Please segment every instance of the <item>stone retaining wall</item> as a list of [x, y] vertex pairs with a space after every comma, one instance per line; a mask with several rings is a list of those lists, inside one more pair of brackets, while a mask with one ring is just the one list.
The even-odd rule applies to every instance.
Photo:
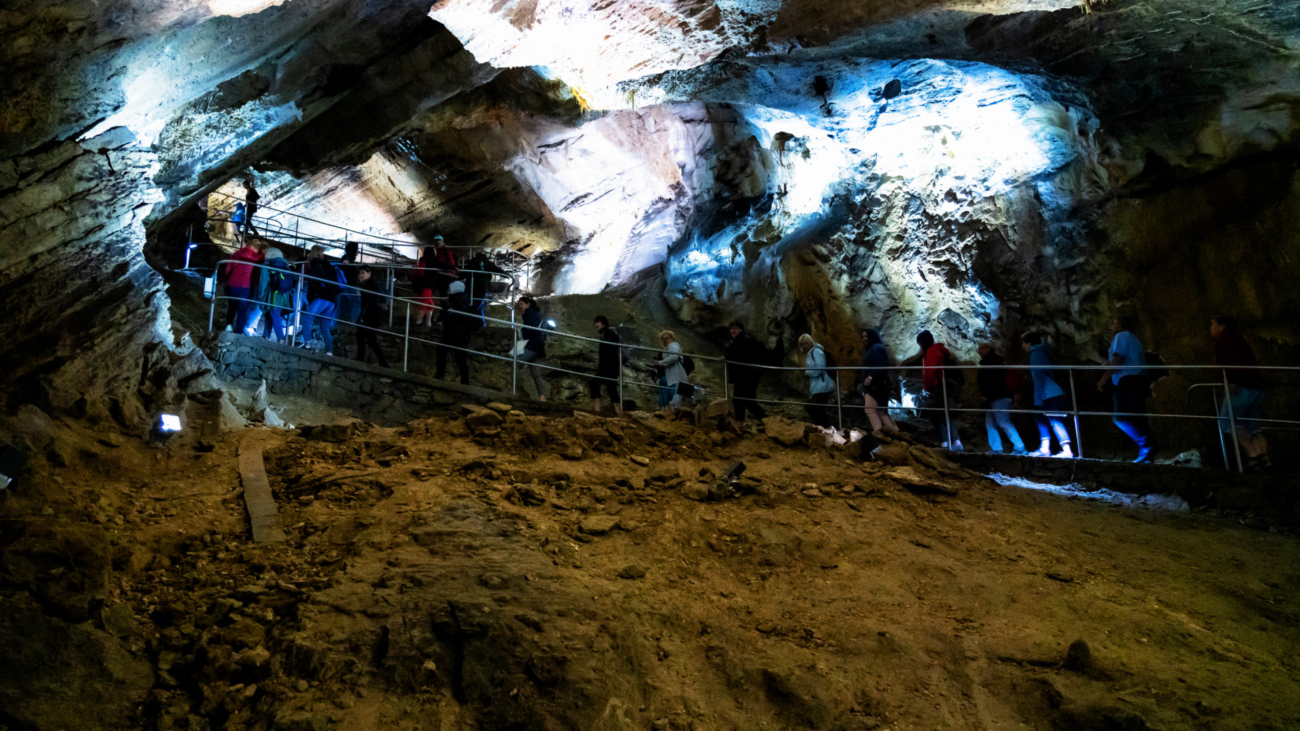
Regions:
[[465, 401], [510, 400], [508, 394], [434, 379], [272, 343], [264, 339], [242, 336], [226, 332], [208, 345], [207, 352], [219, 374], [238, 386], [256, 389], [265, 378], [270, 394], [304, 396], [335, 406], [347, 407], [359, 416], [381, 424], [399, 424], [418, 418], [430, 409]]

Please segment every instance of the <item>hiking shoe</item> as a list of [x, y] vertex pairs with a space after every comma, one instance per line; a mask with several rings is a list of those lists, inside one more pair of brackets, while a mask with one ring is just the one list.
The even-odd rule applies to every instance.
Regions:
[[1144, 447], [1139, 450], [1138, 457], [1134, 460], [1134, 464], [1148, 464], [1152, 462], [1153, 449], [1149, 447]]

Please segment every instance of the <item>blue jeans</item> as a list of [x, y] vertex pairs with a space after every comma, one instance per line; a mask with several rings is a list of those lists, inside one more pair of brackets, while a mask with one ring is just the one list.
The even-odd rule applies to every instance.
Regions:
[[286, 324], [285, 313], [283, 310], [277, 307], [270, 307], [268, 320], [270, 324], [270, 328], [265, 328], [266, 333], [273, 334], [275, 342], [281, 342], [284, 340]]
[[1015, 451], [1024, 451], [1025, 447], [1017, 429], [1012, 422], [1009, 411], [1012, 405], [1012, 398], [1004, 398], [993, 401], [990, 405], [991, 411], [986, 414], [986, 427], [990, 449], [994, 452], [1002, 452], [1003, 446], [999, 429], [1005, 431], [1012, 444]]
[[333, 353], [333, 344], [331, 330], [333, 323], [330, 319], [335, 313], [335, 303], [322, 298], [310, 301], [301, 316], [301, 340], [304, 345], [309, 345], [311, 341], [313, 324], [318, 322], [325, 351], [328, 355]]
[[658, 380], [659, 389], [657, 389], [658, 393], [659, 405], [661, 409], [669, 406], [672, 401], [675, 394], [675, 389], [669, 387], [667, 383], [666, 378], [661, 376]]
[[[1231, 383], [1229, 393], [1229, 398], [1224, 401], [1220, 408], [1220, 428], [1223, 433], [1231, 433], [1231, 424], [1234, 420], [1238, 428], [1249, 434], [1255, 434], [1262, 430], [1258, 420], [1262, 418], [1262, 404], [1264, 396], [1264, 391], [1242, 387]], [[1229, 401], [1230, 399], [1232, 412], [1230, 420], [1229, 413]]]
[[250, 300], [250, 287], [237, 287], [226, 285], [225, 290], [226, 296], [230, 298], [228, 308], [228, 323], [235, 333], [244, 334], [249, 322], [250, 316], [255, 306]]
[[1144, 376], [1124, 376], [1116, 385], [1114, 395], [1114, 424], [1133, 440], [1140, 449], [1147, 448], [1151, 441], [1146, 413], [1146, 399], [1150, 391], [1150, 383]]
[[1043, 412], [1035, 415], [1039, 433], [1040, 441], [1050, 441], [1051, 436], [1054, 432], [1059, 443], [1063, 447], [1072, 443], [1065, 422], [1065, 417], [1069, 410], [1066, 397], [1062, 394], [1044, 400], [1040, 406]]

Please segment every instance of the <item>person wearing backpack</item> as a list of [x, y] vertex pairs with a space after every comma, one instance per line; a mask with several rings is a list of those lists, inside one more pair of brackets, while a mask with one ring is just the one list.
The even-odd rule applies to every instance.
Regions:
[[898, 430], [897, 425], [889, 414], [888, 406], [893, 390], [893, 379], [889, 368], [891, 364], [889, 355], [878, 328], [863, 328], [861, 334], [864, 349], [858, 376], [858, 389], [864, 397], [864, 408], [873, 432], [877, 432], [885, 429]]
[[662, 408], [678, 408], [683, 403], [679, 384], [686, 383], [689, 376], [687, 365], [692, 363], [688, 357], [682, 354], [682, 348], [675, 338], [675, 333], [670, 330], [664, 330], [659, 333], [658, 337], [664, 350], [655, 364], [662, 374], [660, 378], [660, 403]]
[[1260, 422], [1265, 394], [1265, 380], [1258, 368], [1258, 362], [1254, 349], [1240, 332], [1236, 318], [1230, 315], [1214, 315], [1210, 322], [1210, 333], [1214, 340], [1214, 364], [1229, 367], [1221, 369], [1221, 375], [1227, 383], [1227, 394], [1220, 411], [1220, 431], [1230, 435], [1235, 421], [1238, 442], [1246, 457], [1245, 470], [1253, 472], [1264, 471], [1271, 468], [1267, 442]]
[[[1040, 437], [1040, 448], [1028, 456], [1043, 457], [1073, 458], [1070, 436], [1064, 419], [1068, 411], [1068, 404], [1064, 391], [1057, 382], [1051, 369], [1042, 367], [1055, 365], [1053, 353], [1049, 345], [1038, 332], [1027, 332], [1022, 337], [1022, 347], [1029, 355], [1032, 377], [1034, 406], [1041, 411], [1035, 415]], [[1051, 454], [1051, 437], [1054, 432], [1062, 450], [1055, 455]]]
[[816, 343], [810, 334], [802, 334], [798, 339], [798, 347], [804, 358], [805, 374], [809, 379], [810, 404], [806, 406], [809, 419], [816, 425], [824, 428], [831, 424], [830, 410], [827, 405], [835, 390], [835, 381], [829, 370], [829, 357], [822, 346]]
[[388, 308], [387, 299], [381, 296], [382, 292], [379, 280], [375, 278], [370, 267], [363, 265], [356, 270], [356, 275], [358, 290], [358, 311], [356, 331], [357, 350], [356, 359], [364, 363], [368, 362], [367, 347], [374, 352], [380, 367], [388, 368], [389, 364], [379, 344], [378, 333], [385, 323]]
[[1019, 375], [1014, 369], [1003, 368], [1007, 363], [990, 342], [982, 342], [977, 346], [980, 357], [977, 383], [984, 408], [989, 409], [985, 418], [985, 423], [990, 451], [1001, 454], [1003, 447], [1000, 430], [1005, 432], [1013, 447], [1013, 453], [1019, 455], [1026, 454], [1025, 445], [1011, 419], [1010, 411], [1016, 393], [1020, 390]]
[[543, 363], [545, 359], [545, 343], [548, 332], [543, 328], [541, 311], [535, 299], [529, 295], [523, 295], [516, 301], [516, 308], [523, 322], [521, 333], [523, 340], [523, 346], [517, 357], [518, 361], [528, 366], [535, 386], [538, 401], [545, 402], [550, 387], [543, 375]]
[[1109, 369], [1105, 370], [1098, 384], [1098, 390], [1104, 392], [1108, 384], [1113, 384], [1114, 424], [1136, 444], [1139, 451], [1134, 463], [1150, 463], [1154, 450], [1154, 441], [1151, 435], [1146, 414], [1146, 401], [1151, 391], [1151, 381], [1146, 372], [1146, 354], [1141, 342], [1132, 331], [1134, 326], [1133, 318], [1127, 315], [1118, 315], [1111, 320], [1112, 339], [1108, 353]]
[[436, 351], [436, 367], [435, 378], [442, 380], [445, 376], [448, 352], [450, 351], [455, 360], [461, 385], [469, 385], [468, 345], [471, 337], [481, 324], [481, 320], [473, 310], [471, 299], [464, 282], [455, 280], [449, 286], [446, 304], [441, 316], [443, 334]]
[[312, 341], [313, 326], [317, 324], [326, 355], [333, 355], [333, 337], [331, 331], [338, 296], [342, 288], [339, 283], [339, 276], [334, 266], [325, 256], [324, 246], [315, 245], [309, 252], [306, 268], [305, 290], [307, 305], [302, 314], [299, 341], [300, 347], [309, 347]]
[[262, 330], [263, 336], [278, 343], [284, 342], [286, 329], [286, 313], [293, 307], [292, 298], [296, 279], [281, 251], [277, 248], [270, 248], [266, 253], [265, 265], [272, 268], [262, 270], [263, 275], [260, 279], [256, 298], [265, 309], [266, 313]]
[[[948, 408], [960, 408], [960, 393], [964, 378], [957, 370], [940, 366], [955, 366], [956, 362], [947, 347], [941, 343], [936, 343], [931, 332], [926, 330], [917, 335], [916, 341], [921, 348], [920, 358], [922, 365], [924, 406], [932, 411], [942, 411], [944, 407], [945, 388]], [[942, 446], [953, 451], [963, 451], [959, 435], [946, 414], [939, 414], [936, 422], [941, 424], [940, 433], [943, 440]], [[931, 413], [931, 418], [935, 418], [935, 414]]]
[[619, 380], [622, 363], [623, 350], [620, 336], [609, 326], [608, 317], [598, 314], [593, 321], [596, 333], [601, 341], [598, 346], [596, 374], [590, 379], [589, 385], [592, 401], [592, 411], [599, 415], [602, 410], [602, 402], [600, 396], [600, 390], [603, 384], [613, 403], [616, 416], [622, 416], [622, 406], [619, 391]]

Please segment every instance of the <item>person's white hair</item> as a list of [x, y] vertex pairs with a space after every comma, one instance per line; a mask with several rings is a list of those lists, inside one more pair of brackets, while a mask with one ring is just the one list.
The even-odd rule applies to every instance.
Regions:
[[448, 290], [449, 294], [457, 294], [465, 291], [465, 285], [463, 281], [457, 280], [451, 283]]
[[267, 260], [279, 258], [283, 259], [284, 257], [283, 253], [278, 248], [272, 247], [267, 250], [266, 255]]
[[815, 341], [810, 334], [802, 334], [798, 339], [798, 343], [801, 347], [805, 344], [811, 347], [811, 346], [815, 345]]

